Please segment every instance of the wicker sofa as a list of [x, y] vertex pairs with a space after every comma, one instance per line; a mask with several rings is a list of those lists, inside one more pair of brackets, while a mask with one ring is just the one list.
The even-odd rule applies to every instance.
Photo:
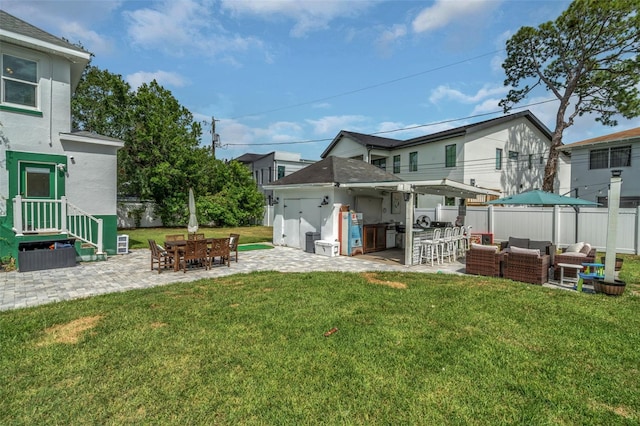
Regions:
[[517, 281], [541, 285], [548, 281], [548, 274], [551, 263], [551, 256], [546, 254], [540, 253], [540, 249], [527, 249], [514, 246], [510, 248], [509, 252], [504, 254], [503, 273], [503, 277]]
[[470, 248], [466, 253], [465, 261], [467, 274], [479, 275], [496, 277], [500, 276], [500, 264], [502, 256], [498, 251], [497, 246], [489, 245], [483, 245], [472, 243]]
[[[561, 263], [580, 265], [583, 263], [594, 263], [596, 256], [596, 249], [591, 247], [590, 243], [579, 242], [562, 249], [562, 253], [556, 255], [553, 263], [554, 267], [554, 277], [557, 281], [560, 277], [560, 269], [557, 265]], [[565, 269], [564, 273], [565, 277], [574, 278], [576, 277], [576, 271], [572, 269]]]
[[504, 253], [508, 252], [508, 247], [516, 247], [530, 249], [539, 249], [541, 254], [545, 254], [550, 256], [550, 264], [553, 265], [555, 260], [556, 246], [549, 241], [540, 241], [532, 240], [525, 238], [520, 238], [510, 237], [509, 240], [501, 242], [500, 247], [500, 251]]

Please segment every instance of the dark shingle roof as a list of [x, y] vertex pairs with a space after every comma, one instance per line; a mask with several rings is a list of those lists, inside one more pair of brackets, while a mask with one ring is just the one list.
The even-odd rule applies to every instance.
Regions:
[[268, 155], [270, 154], [266, 154], [246, 153], [234, 159], [236, 161], [243, 163], [251, 163]]
[[52, 44], [59, 47], [74, 50], [80, 53], [87, 54], [88, 52], [64, 40], [38, 28], [4, 11], [0, 10], [0, 29], [17, 34]]
[[377, 167], [360, 160], [330, 156], [322, 160], [308, 166], [274, 182], [273, 185], [289, 185], [308, 184], [331, 183], [381, 182], [402, 181], [402, 179]]

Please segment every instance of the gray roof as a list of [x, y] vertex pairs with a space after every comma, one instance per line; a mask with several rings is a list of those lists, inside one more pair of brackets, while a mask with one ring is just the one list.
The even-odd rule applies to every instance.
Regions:
[[49, 43], [62, 48], [74, 50], [80, 53], [87, 54], [88, 52], [81, 48], [36, 27], [4, 11], [0, 10], [0, 29], [17, 34], [35, 39], [41, 41]]
[[74, 130], [69, 133], [61, 133], [61, 135], [66, 135], [82, 137], [92, 139], [103, 141], [118, 142], [125, 143], [120, 139], [111, 137], [98, 134], [97, 133], [84, 130]]
[[343, 183], [372, 182], [383, 182], [402, 181], [402, 179], [375, 166], [360, 160], [330, 156], [322, 160], [308, 166], [276, 181], [271, 185], [287, 185], [310, 184], [332, 183], [336, 184]]
[[523, 117], [527, 119], [537, 128], [551, 141], [551, 131], [529, 111], [525, 110], [520, 112], [451, 129], [427, 135], [405, 140], [392, 139], [346, 131], [342, 130], [320, 156], [324, 158], [339, 141], [342, 137], [347, 136], [363, 146], [378, 149], [387, 150], [413, 146], [461, 136], [483, 130], [484, 129]]
[[250, 153], [246, 153], [234, 159], [236, 161], [243, 163], [252, 163], [266, 156], [267, 156], [271, 154], [262, 154]]

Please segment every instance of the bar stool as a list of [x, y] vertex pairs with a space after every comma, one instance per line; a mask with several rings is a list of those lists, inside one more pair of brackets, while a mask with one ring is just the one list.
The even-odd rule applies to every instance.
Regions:
[[440, 263], [439, 251], [438, 249], [440, 245], [440, 236], [441, 230], [438, 228], [436, 228], [433, 233], [432, 237], [425, 239], [421, 241], [421, 246], [420, 265], [423, 261], [430, 261], [432, 267], [435, 259], [436, 263]]

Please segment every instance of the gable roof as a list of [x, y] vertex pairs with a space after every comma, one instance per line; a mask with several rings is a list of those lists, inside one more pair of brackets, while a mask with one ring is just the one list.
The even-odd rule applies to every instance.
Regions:
[[471, 124], [466, 125], [443, 131], [410, 139], [404, 140], [392, 139], [346, 131], [342, 130], [320, 156], [324, 158], [343, 137], [348, 136], [356, 142], [366, 147], [386, 150], [413, 146], [452, 138], [462, 136], [483, 130], [490, 127], [498, 125], [521, 118], [526, 118], [537, 128], [542, 132], [544, 136], [551, 140], [551, 132], [534, 114], [527, 110]]
[[632, 139], [640, 139], [640, 127], [630, 129], [581, 141], [569, 144], [562, 147], [563, 150], [568, 150], [585, 146], [599, 144], [603, 144], [613, 142], [624, 141]]
[[234, 159], [236, 161], [247, 164], [248, 163], [252, 163], [266, 156], [271, 155], [269, 154], [262, 154], [250, 153], [246, 153]]
[[85, 67], [89, 62], [91, 58], [91, 54], [87, 51], [28, 23], [4, 11], [0, 10], [0, 42], [6, 42], [34, 50], [53, 54], [67, 58], [70, 63], [72, 74], [71, 83], [74, 91]]
[[310, 184], [333, 184], [367, 182], [389, 182], [402, 181], [402, 179], [375, 166], [360, 160], [330, 156], [326, 158], [310, 165], [278, 180], [268, 186], [280, 186]]

